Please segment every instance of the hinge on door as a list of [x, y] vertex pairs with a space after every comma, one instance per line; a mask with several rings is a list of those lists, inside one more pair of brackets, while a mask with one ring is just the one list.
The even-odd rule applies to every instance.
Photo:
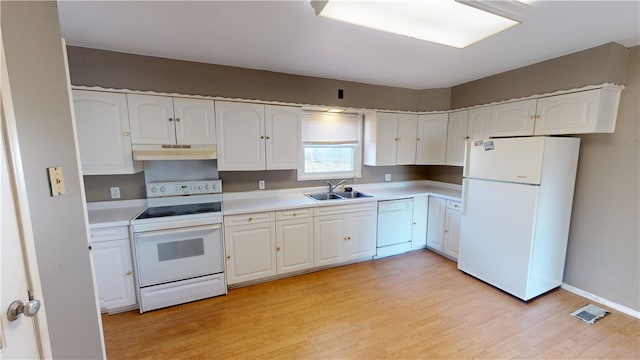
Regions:
[[34, 299], [34, 297], [32, 289], [27, 289], [28, 295], [29, 302], [30, 301]]

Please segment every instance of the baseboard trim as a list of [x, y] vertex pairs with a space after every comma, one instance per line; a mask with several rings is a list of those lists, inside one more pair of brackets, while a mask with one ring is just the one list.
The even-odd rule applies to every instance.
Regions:
[[573, 293], [611, 308], [626, 314], [635, 318], [640, 319], [640, 312], [623, 305], [614, 302], [603, 298], [565, 283], [562, 283], [561, 288]]

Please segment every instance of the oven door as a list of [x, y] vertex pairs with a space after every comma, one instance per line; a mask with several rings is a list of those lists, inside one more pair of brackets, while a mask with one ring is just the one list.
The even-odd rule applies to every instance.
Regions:
[[202, 226], [156, 231], [134, 233], [135, 252], [138, 281], [140, 287], [148, 286], [217, 273], [224, 272], [221, 225]]

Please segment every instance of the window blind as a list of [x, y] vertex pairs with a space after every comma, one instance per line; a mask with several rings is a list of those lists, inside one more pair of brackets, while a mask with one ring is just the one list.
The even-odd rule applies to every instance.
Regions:
[[302, 142], [308, 144], [333, 144], [356, 143], [360, 142], [361, 122], [361, 116], [357, 114], [329, 113], [316, 112], [305, 112], [303, 115], [302, 128]]

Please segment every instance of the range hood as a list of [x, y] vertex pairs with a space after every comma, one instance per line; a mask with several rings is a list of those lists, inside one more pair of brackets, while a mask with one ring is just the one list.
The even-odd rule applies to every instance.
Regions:
[[217, 150], [216, 145], [132, 145], [133, 155], [133, 160], [202, 160], [217, 159]]

